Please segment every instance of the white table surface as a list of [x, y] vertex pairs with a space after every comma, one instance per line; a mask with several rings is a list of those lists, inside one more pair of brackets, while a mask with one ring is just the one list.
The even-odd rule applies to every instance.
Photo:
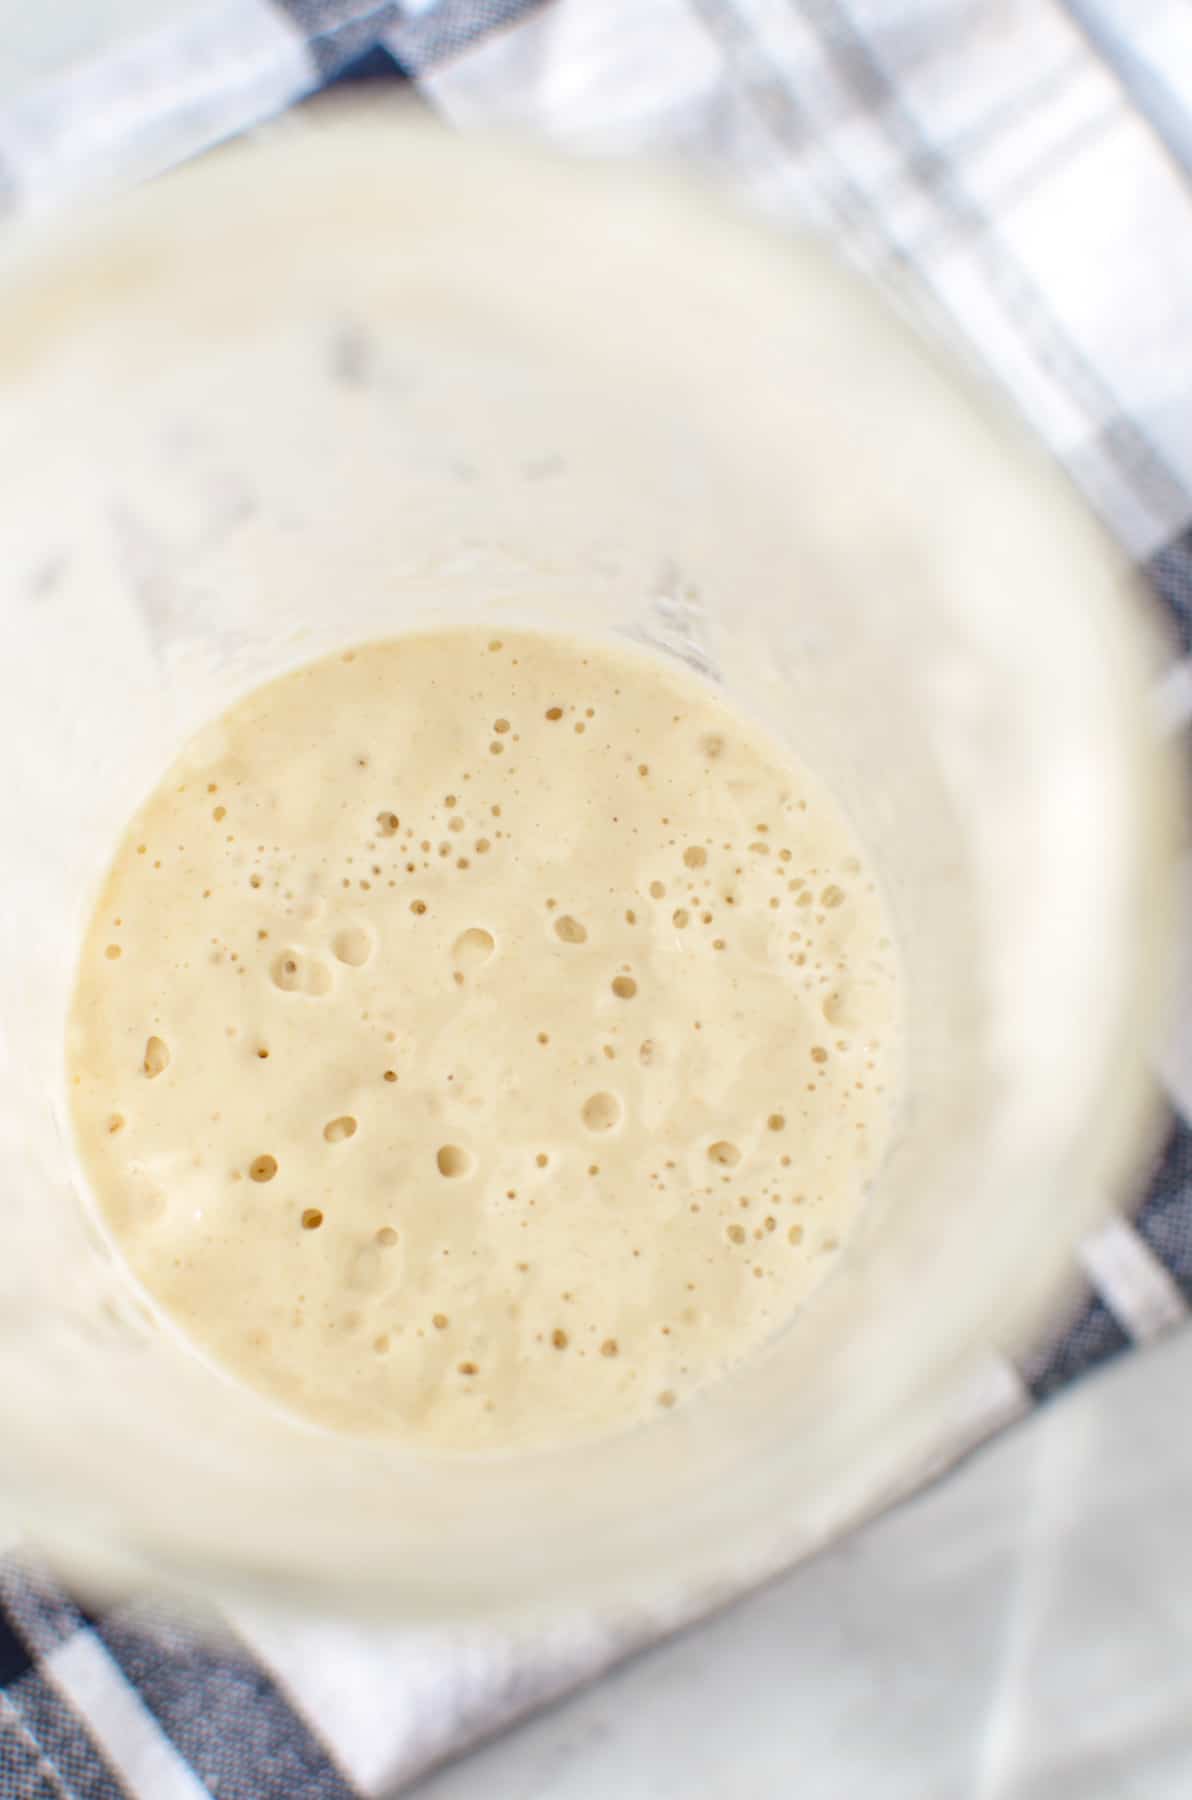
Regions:
[[1127, 1357], [1057, 1400], [939, 1483], [822, 1557], [715, 1618], [645, 1655], [412, 1790], [416, 1800], [1190, 1800], [1192, 1775], [1192, 1335], [1182, 1331], [1159, 1347]]

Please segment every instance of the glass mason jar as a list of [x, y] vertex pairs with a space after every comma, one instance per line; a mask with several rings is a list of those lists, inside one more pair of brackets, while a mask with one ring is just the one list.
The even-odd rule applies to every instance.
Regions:
[[[61, 229], [9, 236], [0, 304], [0, 578], [8, 645], [1, 715], [9, 777], [0, 787], [7, 924], [0, 960], [0, 1436], [0, 1509], [77, 1569], [420, 1617], [490, 1617], [716, 1585], [819, 1542], [913, 1467], [964, 1373], [1038, 1323], [1076, 1244], [1136, 1166], [1146, 1113], [1145, 1044], [1157, 986], [1176, 784], [1146, 711], [1157, 645], [1133, 580], [1056, 471], [981, 391], [812, 243], [773, 236], [705, 195], [637, 169], [572, 165], [371, 114], [331, 112], [219, 152]], [[81, 927], [120, 826], [187, 736], [247, 688], [343, 643], [447, 621], [528, 625], [631, 640], [698, 671], [829, 780], [879, 868], [899, 936], [906, 981], [906, 1091], [891, 1147], [861, 1230], [820, 1292], [762, 1352], [672, 1414], [594, 1444], [522, 1455], [438, 1456], [322, 1432], [285, 1416], [207, 1364], [134, 1287], [89, 1207], [65, 1107], [63, 1028]]]

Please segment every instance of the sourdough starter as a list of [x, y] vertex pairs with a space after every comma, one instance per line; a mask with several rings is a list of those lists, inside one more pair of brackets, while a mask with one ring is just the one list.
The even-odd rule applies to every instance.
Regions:
[[140, 1282], [189, 1337], [232, 1375], [321, 1426], [458, 1449], [542, 1445], [655, 1417], [761, 1345], [809, 1298], [851, 1232], [887, 1139], [898, 1076], [898, 969], [875, 877], [832, 795], [706, 685], [644, 654], [529, 633], [455, 630], [363, 645], [282, 677], [237, 703], [168, 769], [119, 844], [83, 944], [68, 1044], [74, 1122], [84, 1167], [107, 1228]]

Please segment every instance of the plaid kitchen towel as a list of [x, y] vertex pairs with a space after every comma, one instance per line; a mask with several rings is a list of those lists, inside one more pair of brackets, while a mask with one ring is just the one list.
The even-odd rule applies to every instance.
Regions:
[[[9, 1], [9, 43], [0, 36], [0, 212], [44, 208], [161, 170], [339, 80], [374, 76], [409, 85], [455, 126], [510, 124], [589, 153], [662, 152], [708, 168], [774, 219], [823, 226], [877, 279], [915, 282], [945, 325], [996, 374], [1166, 599], [1180, 651], [1155, 698], [1166, 729], [1184, 734], [1192, 722], [1192, 202], [1192, 13], [1176, 0], [377, 0], [95, 0], [85, 8], [19, 9]], [[386, 1793], [690, 1616], [689, 1600], [629, 1628], [597, 1618], [567, 1619], [537, 1639], [281, 1621], [243, 1609], [211, 1618], [202, 1633], [139, 1601], [89, 1613], [41, 1570], [16, 1556], [0, 1561], [0, 1800], [39, 1795], [157, 1800], [328, 1800]], [[1082, 1250], [1081, 1296], [1063, 1331], [1025, 1368], [996, 1367], [939, 1427], [941, 1464], [1113, 1353], [1156, 1336], [1187, 1317], [1192, 1279], [1192, 918], [1177, 1031], [1162, 1061], [1174, 1119], [1140, 1213], [1103, 1228]]]

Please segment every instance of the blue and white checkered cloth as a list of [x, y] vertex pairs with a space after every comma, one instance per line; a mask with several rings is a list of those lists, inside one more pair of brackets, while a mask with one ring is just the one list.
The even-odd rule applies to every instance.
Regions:
[[[513, 125], [587, 153], [664, 152], [707, 167], [773, 219], [825, 226], [872, 275], [919, 282], [942, 319], [999, 378], [1169, 604], [1182, 652], [1155, 699], [1167, 729], [1184, 735], [1192, 722], [1192, 192], [1192, 9], [1175, 0], [380, 0], [95, 0], [24, 12], [18, 43], [0, 43], [0, 213], [50, 207], [160, 171], [340, 80], [409, 83], [454, 126]], [[211, 1618], [204, 1633], [138, 1601], [88, 1613], [43, 1572], [14, 1556], [0, 1562], [0, 1799], [339, 1800], [390, 1792], [692, 1614], [685, 1598], [650, 1621], [566, 1620], [546, 1640], [281, 1621], [244, 1610]], [[1000, 1367], [941, 1433], [941, 1461], [956, 1455], [1104, 1359], [1180, 1324], [1192, 1303], [1192, 918], [1178, 1026], [1162, 1063], [1174, 1119], [1139, 1214], [1112, 1222], [1084, 1246], [1069, 1318], [1025, 1368]]]

